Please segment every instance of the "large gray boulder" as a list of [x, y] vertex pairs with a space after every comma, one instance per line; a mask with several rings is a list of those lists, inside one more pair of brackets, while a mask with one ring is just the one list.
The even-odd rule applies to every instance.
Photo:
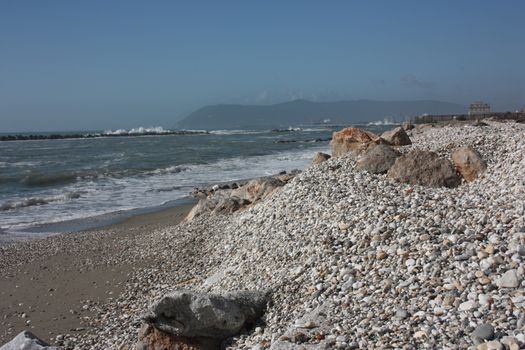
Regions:
[[368, 150], [357, 160], [356, 165], [356, 169], [366, 171], [375, 174], [385, 173], [392, 167], [396, 160], [400, 155], [400, 153], [389, 146], [384, 144], [380, 144]]
[[381, 135], [381, 138], [388, 142], [390, 144], [396, 146], [400, 146], [409, 145], [412, 143], [404, 128], [402, 127], [398, 127], [393, 129], [392, 130], [386, 131]]
[[470, 146], [465, 146], [457, 149], [452, 153], [452, 159], [454, 164], [458, 171], [463, 177], [466, 181], [471, 182], [480, 176], [487, 168], [487, 164], [482, 158], [480, 154], [474, 148]]
[[153, 305], [143, 318], [146, 323], [163, 332], [178, 337], [200, 337], [216, 339], [225, 339], [239, 333], [248, 325], [253, 323], [262, 316], [268, 301], [268, 293], [244, 291], [222, 295], [198, 293], [186, 290], [180, 290], [165, 296]]
[[37, 337], [29, 331], [23, 331], [14, 338], [9, 342], [0, 347], [0, 350], [59, 350], [63, 348], [52, 346]]
[[441, 158], [435, 152], [417, 150], [401, 156], [397, 159], [392, 167], [388, 170], [388, 177], [398, 182], [414, 185], [418, 185], [432, 187], [447, 187], [451, 188], [456, 187], [461, 183], [461, 179], [451, 162], [449, 160]]

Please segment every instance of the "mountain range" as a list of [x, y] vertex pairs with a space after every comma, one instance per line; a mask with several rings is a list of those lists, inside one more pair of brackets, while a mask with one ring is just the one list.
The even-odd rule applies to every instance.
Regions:
[[183, 129], [227, 129], [272, 128], [294, 126], [327, 122], [334, 124], [352, 124], [379, 121], [387, 118], [399, 121], [403, 121], [425, 113], [432, 114], [446, 114], [465, 113], [466, 107], [458, 104], [431, 100], [403, 101], [392, 101], [358, 100], [330, 102], [316, 102], [305, 100], [293, 100], [293, 101], [270, 105], [243, 105], [229, 104], [211, 105], [200, 108], [178, 122], [177, 127]]

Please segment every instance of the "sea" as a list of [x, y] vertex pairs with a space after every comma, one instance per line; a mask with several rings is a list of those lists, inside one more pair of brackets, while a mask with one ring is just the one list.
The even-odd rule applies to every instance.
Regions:
[[[126, 132], [126, 130], [104, 131], [109, 137], [64, 139], [5, 141], [0, 142], [0, 242], [16, 237], [24, 237], [93, 228], [120, 221], [128, 217], [167, 208], [190, 201], [189, 194], [195, 188], [226, 182], [265, 176], [307, 167], [310, 163], [315, 152], [329, 152], [329, 139], [334, 131], [344, 126], [315, 125], [266, 130], [211, 130], [208, 134], [165, 135], [162, 128], [134, 128], [135, 136], [111, 137], [111, 134]], [[375, 132], [381, 132], [393, 126], [380, 123], [371, 123], [360, 127]], [[140, 136], [152, 129], [156, 135]]]

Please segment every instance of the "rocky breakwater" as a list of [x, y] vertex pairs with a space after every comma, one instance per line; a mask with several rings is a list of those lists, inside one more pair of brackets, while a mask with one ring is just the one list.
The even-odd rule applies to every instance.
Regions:
[[250, 205], [254, 204], [270, 196], [279, 188], [283, 186], [299, 173], [299, 171], [293, 171], [289, 173], [283, 172], [277, 175], [258, 178], [247, 181], [241, 182], [240, 185], [236, 182], [229, 184], [214, 185], [210, 187], [202, 189], [195, 189], [192, 194], [200, 200], [189, 213], [185, 220], [189, 222], [195, 218], [204, 214], [229, 214], [245, 208]]

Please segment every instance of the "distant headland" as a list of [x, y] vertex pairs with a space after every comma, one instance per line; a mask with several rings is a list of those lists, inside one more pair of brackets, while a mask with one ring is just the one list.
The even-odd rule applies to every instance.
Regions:
[[287, 127], [291, 125], [318, 124], [328, 121], [332, 123], [345, 125], [349, 124], [364, 123], [380, 120], [387, 118], [401, 122], [421, 114], [462, 114], [467, 111], [467, 107], [459, 104], [429, 100], [405, 101], [392, 101], [358, 100], [330, 102], [316, 102], [305, 100], [294, 100], [288, 102], [271, 105], [245, 105], [225, 104], [205, 106], [195, 111], [185, 118], [178, 122], [177, 127], [181, 129], [199, 129], [264, 128]]

